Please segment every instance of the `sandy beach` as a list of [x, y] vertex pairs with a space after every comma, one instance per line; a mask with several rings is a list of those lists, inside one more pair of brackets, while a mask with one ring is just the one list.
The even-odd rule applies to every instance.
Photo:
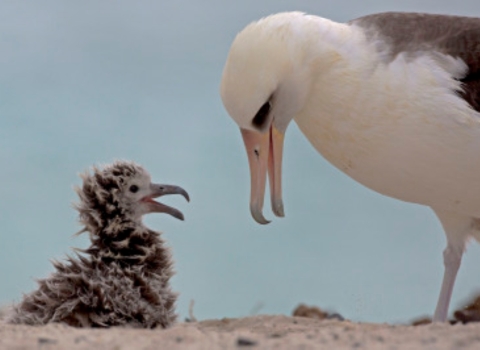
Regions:
[[434, 324], [419, 326], [356, 323], [348, 321], [328, 320], [319, 320], [309, 318], [265, 315], [233, 319], [209, 320], [198, 322], [180, 323], [166, 330], [158, 329], [153, 330], [120, 328], [100, 329], [78, 329], [59, 324], [52, 324], [40, 327], [33, 327], [21, 325], [0, 324], [0, 349], [152, 349], [230, 349], [247, 348], [270, 349], [474, 349], [480, 348], [480, 323], [472, 323], [464, 325]]

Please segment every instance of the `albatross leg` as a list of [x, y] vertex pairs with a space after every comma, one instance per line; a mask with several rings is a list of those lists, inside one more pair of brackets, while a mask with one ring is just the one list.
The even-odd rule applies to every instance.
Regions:
[[447, 244], [447, 248], [444, 251], [443, 255], [444, 259], [444, 265], [445, 267], [443, 280], [439, 298], [437, 304], [433, 319], [433, 322], [447, 322], [448, 310], [450, 301], [457, 273], [460, 266], [463, 251]]
[[460, 266], [462, 257], [465, 247], [465, 243], [472, 230], [472, 217], [450, 212], [435, 210], [437, 216], [441, 222], [447, 238], [447, 246], [443, 253], [444, 263], [444, 273], [442, 285], [439, 297], [433, 319], [433, 322], [446, 322], [447, 320], [449, 305], [458, 270]]

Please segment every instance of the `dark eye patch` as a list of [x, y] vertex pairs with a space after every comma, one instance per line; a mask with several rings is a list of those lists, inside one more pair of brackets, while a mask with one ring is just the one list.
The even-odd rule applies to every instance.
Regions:
[[261, 128], [265, 123], [267, 119], [270, 109], [270, 101], [266, 101], [258, 111], [252, 121], [252, 124], [258, 128]]
[[136, 193], [139, 189], [137, 185], [131, 185], [129, 189], [131, 191], [129, 192]]

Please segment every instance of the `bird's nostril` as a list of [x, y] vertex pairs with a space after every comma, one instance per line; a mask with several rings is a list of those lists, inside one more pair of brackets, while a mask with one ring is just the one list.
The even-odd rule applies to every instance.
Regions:
[[162, 186], [159, 188], [162, 192], [164, 189], [164, 187]]

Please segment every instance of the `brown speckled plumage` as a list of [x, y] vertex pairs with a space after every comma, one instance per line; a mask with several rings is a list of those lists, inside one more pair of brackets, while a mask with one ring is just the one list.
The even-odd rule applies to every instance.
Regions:
[[[102, 327], [123, 325], [152, 328], [157, 326], [166, 328], [176, 321], [175, 304], [177, 296], [170, 288], [169, 280], [173, 273], [171, 254], [158, 233], [144, 226], [141, 220], [142, 215], [151, 212], [167, 212], [182, 219], [181, 214], [174, 209], [152, 201], [151, 198], [166, 194], [178, 193], [189, 197], [180, 187], [150, 184], [150, 177], [144, 169], [135, 163], [124, 161], [118, 161], [113, 164], [100, 168], [93, 168], [93, 173], [82, 174], [83, 186], [76, 189], [80, 199], [76, 207], [79, 212], [80, 221], [84, 226], [82, 232], [88, 232], [91, 240], [91, 246], [74, 257], [67, 257], [66, 262], [54, 262], [55, 271], [49, 278], [38, 280], [39, 288], [26, 296], [14, 309], [7, 321], [14, 323], [40, 325], [52, 322], [62, 322], [72, 326], [83, 327]], [[138, 189], [133, 193], [132, 183]]]

